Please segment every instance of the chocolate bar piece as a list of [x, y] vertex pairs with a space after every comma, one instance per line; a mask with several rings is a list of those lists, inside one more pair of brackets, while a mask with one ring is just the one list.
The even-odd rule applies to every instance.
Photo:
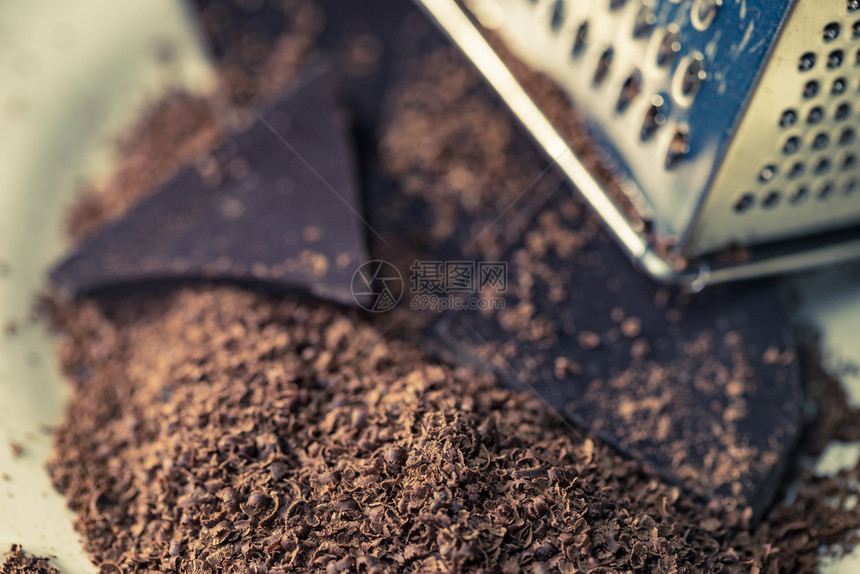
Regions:
[[600, 226], [589, 220], [578, 199], [562, 188], [506, 258], [510, 266], [503, 308], [492, 313], [461, 311], [444, 313], [434, 328], [455, 361], [484, 364], [517, 390], [531, 390], [578, 427], [587, 429], [693, 493], [748, 512], [748, 520], [758, 520], [777, 494], [783, 474], [803, 428], [803, 396], [789, 315], [781, 299], [780, 283], [770, 280], [715, 287], [693, 296], [660, 286], [634, 269]]
[[184, 279], [226, 280], [284, 288], [299, 288], [343, 304], [354, 304], [350, 288], [354, 269], [367, 259], [365, 241], [350, 149], [343, 131], [335, 125], [334, 81], [331, 74], [318, 67], [309, 80], [263, 115], [247, 132], [233, 136], [214, 153], [218, 166], [209, 174], [190, 167], [132, 210], [126, 216], [85, 243], [52, 272], [53, 282], [63, 291], [74, 294], [130, 283]]

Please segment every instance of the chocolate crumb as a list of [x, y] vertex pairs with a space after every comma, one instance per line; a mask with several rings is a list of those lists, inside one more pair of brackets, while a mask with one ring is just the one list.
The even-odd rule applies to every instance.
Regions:
[[577, 336], [580, 346], [587, 350], [591, 350], [595, 349], [600, 346], [601, 341], [599, 335], [593, 332], [589, 331], [582, 331]]
[[621, 324], [621, 331], [624, 336], [630, 338], [635, 338], [640, 335], [642, 328], [642, 323], [640, 319], [636, 317], [627, 317]]

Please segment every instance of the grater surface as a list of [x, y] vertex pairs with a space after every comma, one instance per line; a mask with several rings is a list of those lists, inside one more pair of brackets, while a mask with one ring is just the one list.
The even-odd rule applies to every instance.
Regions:
[[845, 0], [797, 2], [736, 132], [737, 133], [717, 174], [698, 223], [690, 239], [690, 250], [701, 252], [715, 249], [727, 240], [749, 243], [786, 238], [860, 223], [860, 162], [858, 158], [857, 132], [860, 124], [860, 8], [850, 12]]
[[[565, 0], [469, 0], [464, 10], [453, 0], [420, 0], [490, 81], [533, 136], [598, 211], [629, 255], [657, 279], [694, 285], [759, 276], [860, 257], [860, 171], [857, 139], [860, 123], [860, 0], [603, 0], [592, 2]], [[619, 208], [609, 192], [577, 160], [563, 157], [571, 148], [560, 145], [558, 133], [504, 65], [481, 36], [491, 30], [517, 58], [554, 80], [568, 95], [586, 122], [593, 140], [608, 152], [612, 170], [647, 226], [647, 234]], [[723, 254], [738, 247], [750, 248], [741, 259], [727, 259]]]

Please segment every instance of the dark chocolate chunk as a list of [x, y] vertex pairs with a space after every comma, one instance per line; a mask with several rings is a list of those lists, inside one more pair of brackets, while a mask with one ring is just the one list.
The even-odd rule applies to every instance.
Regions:
[[563, 191], [541, 214], [508, 258], [510, 293], [505, 296], [505, 308], [492, 314], [466, 311], [450, 312], [439, 318], [435, 331], [458, 362], [484, 363], [516, 390], [531, 390], [577, 425], [594, 433], [678, 484], [730, 506], [751, 506], [754, 520], [761, 517], [778, 492], [782, 476], [803, 429], [802, 392], [789, 314], [781, 300], [781, 284], [773, 280], [710, 289], [690, 297], [659, 286], [635, 270], [601, 230], [596, 232], [583, 214], [569, 220], [571, 194]]
[[52, 281], [62, 290], [76, 294], [128, 283], [184, 279], [229, 280], [270, 286], [307, 289], [314, 294], [341, 303], [354, 303], [350, 288], [354, 269], [367, 259], [364, 234], [350, 150], [344, 132], [336, 124], [336, 107], [332, 74], [318, 67], [303, 85], [262, 115], [247, 132], [235, 135], [214, 152], [212, 161], [199, 168], [188, 168], [117, 221], [86, 242], [52, 272]]
[[[508, 113], [496, 104], [456, 53], [438, 50], [404, 71], [402, 84], [394, 89], [390, 121], [383, 138], [384, 166], [401, 183], [398, 190], [368, 203], [383, 206], [373, 214], [382, 230], [411, 227], [425, 253], [391, 255], [399, 260], [507, 260], [508, 290], [503, 311], [454, 311], [441, 318], [428, 343], [441, 339], [458, 363], [487, 365], [518, 390], [533, 390], [580, 428], [592, 431], [663, 475], [695, 492], [733, 506], [750, 506], [758, 519], [776, 494], [783, 471], [802, 429], [802, 396], [789, 315], [781, 300], [781, 283], [773, 280], [716, 288], [689, 298], [658, 286], [634, 269], [610, 240], [579, 197], [523, 145]], [[596, 170], [600, 164], [566, 98], [552, 100], [554, 113]], [[389, 213], [399, 191], [400, 213]], [[384, 250], [376, 250], [375, 259], [387, 256]]]

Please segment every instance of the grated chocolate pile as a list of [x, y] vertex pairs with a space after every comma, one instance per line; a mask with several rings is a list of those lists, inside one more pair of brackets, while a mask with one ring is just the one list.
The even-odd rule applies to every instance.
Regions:
[[347, 311], [319, 303], [269, 297], [230, 288], [195, 288], [81, 303], [59, 313], [63, 329], [72, 335], [63, 348], [62, 365], [75, 387], [50, 467], [54, 483], [78, 513], [77, 526], [101, 571], [280, 572], [298, 568], [325, 571], [554, 571], [632, 570], [639, 572], [808, 571], [816, 562], [819, 543], [838, 541], [857, 520], [856, 512], [840, 516], [821, 508], [819, 485], [801, 493], [792, 507], [778, 507], [755, 533], [729, 527], [720, 509], [700, 506], [603, 445], [571, 431], [537, 398], [500, 389], [491, 377], [435, 364], [408, 344], [382, 338], [377, 329]]

